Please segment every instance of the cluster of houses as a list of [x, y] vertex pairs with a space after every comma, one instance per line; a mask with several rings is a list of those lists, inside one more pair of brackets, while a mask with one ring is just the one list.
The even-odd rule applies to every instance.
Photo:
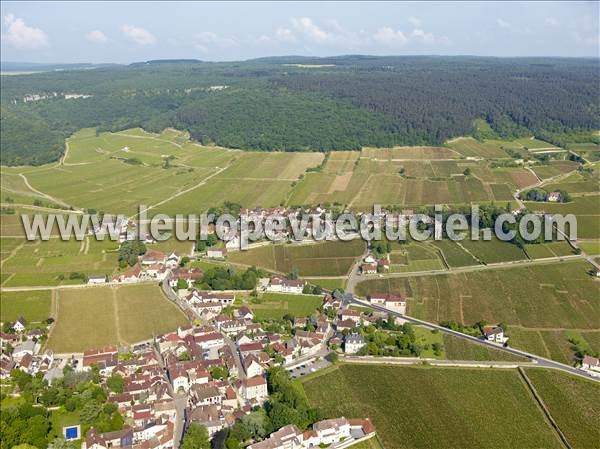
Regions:
[[367, 419], [347, 419], [343, 417], [339, 418], [322, 420], [313, 424], [311, 429], [303, 432], [294, 425], [288, 425], [271, 434], [268, 438], [260, 442], [248, 446], [248, 449], [304, 449], [320, 447], [329, 447], [333, 449], [348, 447], [358, 442], [372, 437], [375, 433], [375, 429], [372, 423]]
[[201, 279], [203, 272], [199, 269], [190, 269], [180, 268], [181, 257], [174, 252], [167, 254], [160, 251], [151, 250], [140, 256], [137, 264], [125, 271], [112, 277], [111, 281], [114, 283], [134, 283], [142, 281], [162, 281], [171, 273], [171, 279], [176, 284], [179, 279], [184, 279], [190, 288], [196, 280]]
[[390, 267], [390, 259], [388, 255], [377, 260], [373, 255], [370, 254], [364, 257], [360, 266], [360, 270], [361, 274], [367, 275], [372, 274], [376, 274], [381, 272], [385, 272], [389, 271]]
[[0, 379], [4, 379], [9, 378], [12, 370], [17, 369], [32, 375], [40, 373], [45, 374], [51, 369], [54, 361], [54, 356], [52, 351], [41, 352], [42, 346], [42, 338], [47, 334], [47, 329], [37, 328], [29, 328], [27, 322], [23, 317], [19, 317], [12, 325], [9, 332], [0, 332], [0, 344], [2, 351], [0, 358]]

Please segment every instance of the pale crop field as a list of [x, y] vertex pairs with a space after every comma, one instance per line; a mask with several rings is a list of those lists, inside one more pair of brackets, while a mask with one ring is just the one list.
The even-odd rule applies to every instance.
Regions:
[[70, 352], [81, 352], [87, 349], [96, 348], [111, 344], [131, 344], [151, 338], [156, 335], [177, 330], [178, 326], [187, 323], [186, 318], [176, 305], [164, 297], [159, 286], [152, 284], [112, 287], [95, 287], [75, 289], [63, 289], [57, 291], [57, 306], [58, 314], [55, 326], [51, 332], [47, 347], [59, 353]]

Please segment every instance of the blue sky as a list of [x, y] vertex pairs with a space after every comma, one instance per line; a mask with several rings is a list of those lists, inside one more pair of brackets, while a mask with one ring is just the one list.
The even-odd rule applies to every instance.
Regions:
[[599, 56], [599, 2], [456, 2], [400, 3], [382, 2], [296, 2], [292, 3], [254, 2], [225, 3], [151, 2], [19, 2], [1, 1], [1, 60], [29, 62], [126, 62], [165, 58], [194, 58], [206, 60], [235, 60], [274, 55], [311, 55], [320, 56], [344, 54], [410, 55], [415, 54], [518, 56]]

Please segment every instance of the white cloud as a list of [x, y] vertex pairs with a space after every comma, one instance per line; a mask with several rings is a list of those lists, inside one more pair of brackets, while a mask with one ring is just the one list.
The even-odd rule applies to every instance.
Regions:
[[296, 37], [294, 35], [293, 31], [287, 28], [278, 28], [276, 31], [276, 39], [277, 39], [284, 42], [294, 42], [296, 41]]
[[157, 41], [156, 37], [151, 33], [143, 28], [125, 24], [121, 28], [123, 34], [135, 42], [141, 45], [147, 45], [156, 43]]
[[106, 43], [108, 40], [107, 36], [101, 31], [99, 30], [93, 30], [86, 34], [85, 37], [88, 41], [95, 43], [100, 44]]
[[311, 18], [305, 17], [299, 18], [292, 18], [292, 24], [294, 29], [307, 37], [311, 40], [315, 42], [324, 42], [330, 39], [331, 35], [327, 32], [318, 27], [312, 20]]
[[545, 24], [548, 26], [555, 27], [559, 27], [560, 25], [560, 23], [556, 18], [552, 17], [547, 17], [545, 20]]
[[420, 29], [416, 29], [412, 32], [411, 36], [423, 41], [423, 42], [428, 43], [433, 43], [435, 40], [433, 33], [429, 32], [425, 32], [424, 30]]
[[42, 29], [27, 26], [22, 18], [17, 18], [12, 14], [7, 14], [4, 18], [4, 23], [7, 28], [7, 32], [1, 36], [1, 39], [11, 45], [17, 48], [30, 49], [36, 49], [46, 47], [49, 45], [46, 33]]
[[214, 48], [228, 48], [233, 47], [238, 45], [238, 43], [234, 38], [221, 36], [211, 31], [205, 31], [195, 35], [193, 41], [194, 47], [204, 53], [208, 53]]
[[389, 27], [384, 27], [379, 29], [378, 29], [374, 36], [375, 41], [383, 44], [390, 45], [403, 45], [407, 42], [407, 38], [403, 32], [399, 30], [394, 30]]
[[414, 27], [416, 28], [420, 28], [422, 24], [422, 21], [418, 18], [412, 16], [408, 18], [409, 23]]
[[496, 22], [499, 27], [507, 29], [512, 28], [512, 25], [508, 22], [500, 18], [498, 18]]

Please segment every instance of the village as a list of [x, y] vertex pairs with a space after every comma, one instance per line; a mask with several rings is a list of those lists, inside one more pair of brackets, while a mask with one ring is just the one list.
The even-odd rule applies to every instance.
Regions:
[[[122, 379], [123, 387], [120, 392], [111, 391], [107, 399], [125, 419], [122, 431], [100, 432], [92, 426], [84, 436], [76, 425], [63, 428], [65, 440], [81, 441], [82, 449], [115, 449], [120, 448], [165, 449], [178, 448], [187, 429], [192, 425], [202, 425], [211, 438], [263, 407], [270, 400], [269, 373], [274, 369], [283, 369], [291, 379], [309, 375], [330, 365], [340, 357], [385, 356], [419, 356], [412, 345], [391, 347], [377, 342], [365, 329], [369, 328], [398, 335], [411, 335], [411, 325], [389, 313], [406, 314], [407, 298], [401, 294], [374, 293], [367, 296], [365, 304], [374, 308], [368, 313], [352, 305], [349, 297], [340, 290], [321, 291], [321, 305], [309, 317], [294, 317], [287, 327], [268, 325], [256, 319], [252, 303], [238, 292], [209, 290], [197, 287], [204, 274], [202, 269], [188, 267], [184, 258], [190, 257], [174, 252], [166, 253], [152, 249], [153, 240], [141, 236], [150, 249], [138, 257], [134, 264], [109, 278], [105, 275], [90, 276], [87, 281], [89, 287], [148, 282], [159, 284], [165, 296], [179, 307], [188, 318], [189, 324], [128, 347], [108, 346], [71, 354], [53, 354], [51, 350], [42, 351], [44, 339], [53, 322], [47, 322], [48, 329], [28, 330], [25, 320], [20, 318], [1, 334], [2, 352], [0, 378], [9, 380], [15, 370], [44, 379], [50, 385], [63, 376], [66, 369], [78, 372], [97, 371], [103, 385], [116, 376]], [[341, 449], [372, 437], [377, 433], [368, 418], [350, 419], [340, 417], [316, 421], [305, 431], [292, 424], [283, 426], [264, 438], [248, 441], [249, 449], [295, 449], [326, 446]], [[258, 279], [255, 292], [304, 295], [309, 284], [303, 279], [276, 274]], [[358, 273], [364, 277], [389, 270], [389, 255], [367, 251], [358, 264]], [[481, 338], [499, 346], [506, 346], [508, 339], [500, 325], [483, 327]], [[223, 260], [236, 244], [208, 246], [194, 257]], [[139, 239], [136, 222], [127, 221], [120, 224], [120, 245]], [[585, 356], [581, 369], [600, 377], [600, 362], [595, 357]], [[265, 216], [269, 210], [242, 211]], [[313, 212], [320, 215], [326, 211], [320, 209]], [[402, 211], [408, 217], [414, 211]]]

